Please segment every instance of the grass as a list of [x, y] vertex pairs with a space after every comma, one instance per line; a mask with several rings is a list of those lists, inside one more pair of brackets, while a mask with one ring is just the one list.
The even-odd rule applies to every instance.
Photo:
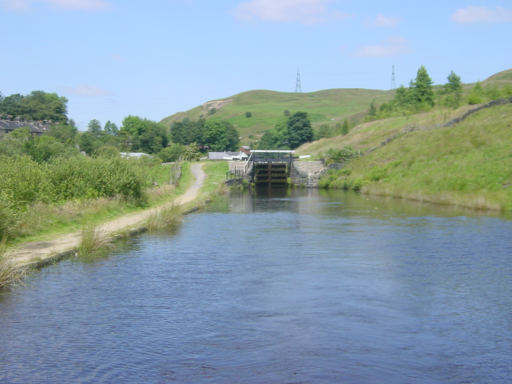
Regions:
[[83, 261], [91, 261], [97, 259], [98, 257], [105, 256], [109, 252], [111, 244], [110, 240], [101, 234], [99, 230], [96, 226], [86, 226], [82, 231], [81, 242], [78, 248], [78, 257]]
[[[196, 120], [200, 118], [224, 120], [230, 121], [239, 131], [243, 145], [255, 143], [263, 132], [275, 126], [278, 121], [283, 118], [283, 113], [286, 109], [291, 112], [303, 111], [308, 112], [315, 128], [323, 124], [333, 125], [346, 119], [350, 121], [359, 121], [366, 113], [372, 100], [379, 105], [393, 97], [395, 91], [390, 91], [359, 89], [330, 89], [308, 93], [291, 93], [262, 90], [257, 90], [241, 93], [224, 99], [211, 101], [185, 112], [180, 112], [167, 117], [161, 121], [169, 127], [174, 121], [179, 121], [185, 118]], [[484, 81], [483, 85], [491, 85], [500, 86], [512, 83], [512, 70], [507, 70], [496, 74]], [[474, 84], [463, 84], [464, 92], [468, 93]], [[209, 109], [216, 107], [215, 114], [209, 114]], [[251, 112], [252, 117], [246, 118], [246, 112]], [[440, 89], [441, 85], [435, 88]]]
[[[466, 120], [452, 127], [414, 132], [402, 135], [395, 140], [373, 152], [349, 163], [341, 171], [333, 172], [322, 181], [325, 186], [332, 188], [344, 188], [359, 189], [365, 193], [394, 196], [422, 201], [456, 205], [481, 209], [512, 210], [512, 113], [512, 105], [508, 104], [483, 110], [471, 116]], [[397, 129], [403, 126], [402, 122], [395, 125]]]
[[19, 268], [14, 262], [7, 254], [6, 249], [7, 249], [5, 240], [0, 241], [0, 291], [21, 283], [22, 283], [26, 270], [23, 268]]
[[[189, 111], [176, 114], [163, 119], [163, 123], [169, 126], [174, 122], [188, 118], [196, 120], [202, 116], [208, 119], [229, 121], [239, 130], [243, 144], [248, 144], [267, 129], [274, 127], [277, 122], [283, 118], [285, 109], [293, 113], [299, 111], [308, 112], [314, 126], [326, 123], [333, 124], [346, 118], [354, 118], [366, 111], [371, 101], [375, 100], [380, 103], [386, 101], [392, 97], [392, 92], [388, 91], [353, 89], [334, 89], [308, 93], [287, 93], [261, 90], [245, 92], [225, 99], [227, 103], [218, 109], [214, 115], [208, 115], [208, 105], [199, 106]], [[245, 116], [246, 111], [252, 113], [251, 119]]]
[[95, 226], [103, 222], [114, 219], [123, 215], [139, 211], [171, 201], [183, 193], [191, 183], [190, 164], [185, 162], [182, 167], [182, 176], [177, 186], [168, 185], [170, 168], [164, 166], [154, 171], [154, 179], [157, 186], [146, 191], [147, 197], [147, 204], [143, 207], [127, 202], [119, 197], [109, 199], [103, 198], [85, 201], [73, 201], [61, 205], [41, 204], [33, 205], [28, 211], [24, 213], [18, 226], [19, 237], [10, 241], [9, 245], [15, 245], [26, 242], [35, 241], [40, 241], [66, 233], [80, 230], [85, 227]]
[[364, 152], [368, 150], [379, 146], [385, 140], [390, 137], [399, 133], [404, 129], [422, 127], [434, 127], [454, 118], [461, 115], [468, 110], [475, 107], [469, 106], [465, 106], [456, 110], [443, 108], [436, 109], [431, 111], [407, 116], [392, 117], [380, 120], [373, 121], [361, 124], [355, 127], [345, 136], [340, 135], [332, 138], [327, 138], [304, 144], [296, 150], [296, 155], [310, 155], [314, 158], [320, 158], [330, 149], [340, 149], [346, 146], [350, 146], [354, 149]]
[[177, 231], [182, 221], [183, 215], [183, 209], [179, 206], [174, 206], [173, 206], [159, 210], [148, 217], [146, 222], [146, 226], [149, 232], [159, 232], [164, 231], [173, 233]]

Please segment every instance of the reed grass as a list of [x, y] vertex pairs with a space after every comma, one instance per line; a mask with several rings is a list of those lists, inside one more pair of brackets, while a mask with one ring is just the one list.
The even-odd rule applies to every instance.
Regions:
[[82, 229], [81, 242], [78, 248], [78, 257], [83, 261], [91, 261], [99, 257], [103, 257], [110, 251], [112, 244], [110, 240], [101, 233], [98, 227], [94, 226], [87, 226]]
[[181, 224], [183, 216], [183, 211], [182, 207], [173, 205], [171, 207], [158, 210], [154, 213], [150, 215], [146, 221], [146, 227], [149, 232], [159, 232], [164, 231], [173, 233], [176, 232]]
[[17, 266], [14, 262], [8, 255], [6, 249], [6, 242], [5, 237], [0, 243], [0, 291], [22, 283], [26, 273], [26, 269], [21, 267]]

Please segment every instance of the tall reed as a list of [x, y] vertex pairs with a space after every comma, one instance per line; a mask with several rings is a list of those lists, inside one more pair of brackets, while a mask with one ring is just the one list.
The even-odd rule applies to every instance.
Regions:
[[26, 268], [17, 267], [14, 261], [8, 255], [6, 251], [6, 242], [5, 237], [0, 243], [0, 291], [15, 285], [23, 283], [23, 277], [24, 279]]
[[78, 248], [78, 256], [83, 260], [92, 260], [98, 257], [105, 256], [111, 248], [111, 243], [108, 238], [103, 235], [97, 227], [93, 226], [87, 226], [82, 229], [82, 235], [81, 242]]
[[177, 231], [182, 221], [183, 212], [182, 207], [173, 205], [171, 207], [158, 210], [154, 213], [149, 216], [146, 222], [146, 226], [149, 232], [168, 231], [173, 232]]

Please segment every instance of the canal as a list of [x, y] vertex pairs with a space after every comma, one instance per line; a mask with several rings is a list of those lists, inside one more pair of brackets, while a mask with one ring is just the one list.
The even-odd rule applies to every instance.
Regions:
[[306, 190], [236, 194], [215, 201], [205, 211], [187, 216], [178, 231], [172, 234], [145, 234], [132, 239], [105, 257], [92, 261], [66, 260], [30, 275], [25, 286], [0, 294], [0, 383], [9, 383], [471, 383], [508, 383], [512, 378], [512, 221], [508, 217], [481, 215], [471, 211], [345, 193]]

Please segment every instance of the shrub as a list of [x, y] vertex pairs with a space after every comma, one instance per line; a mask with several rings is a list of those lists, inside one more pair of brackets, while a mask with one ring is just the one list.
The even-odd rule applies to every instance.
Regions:
[[327, 152], [324, 157], [325, 162], [327, 165], [335, 163], [339, 163], [347, 161], [351, 159], [359, 156], [357, 152], [353, 150], [351, 146], [345, 146], [344, 148], [339, 150], [331, 148]]
[[178, 161], [183, 154], [185, 150], [184, 146], [180, 144], [172, 144], [167, 147], [161, 150], [158, 154], [159, 158], [164, 162], [173, 162]]

